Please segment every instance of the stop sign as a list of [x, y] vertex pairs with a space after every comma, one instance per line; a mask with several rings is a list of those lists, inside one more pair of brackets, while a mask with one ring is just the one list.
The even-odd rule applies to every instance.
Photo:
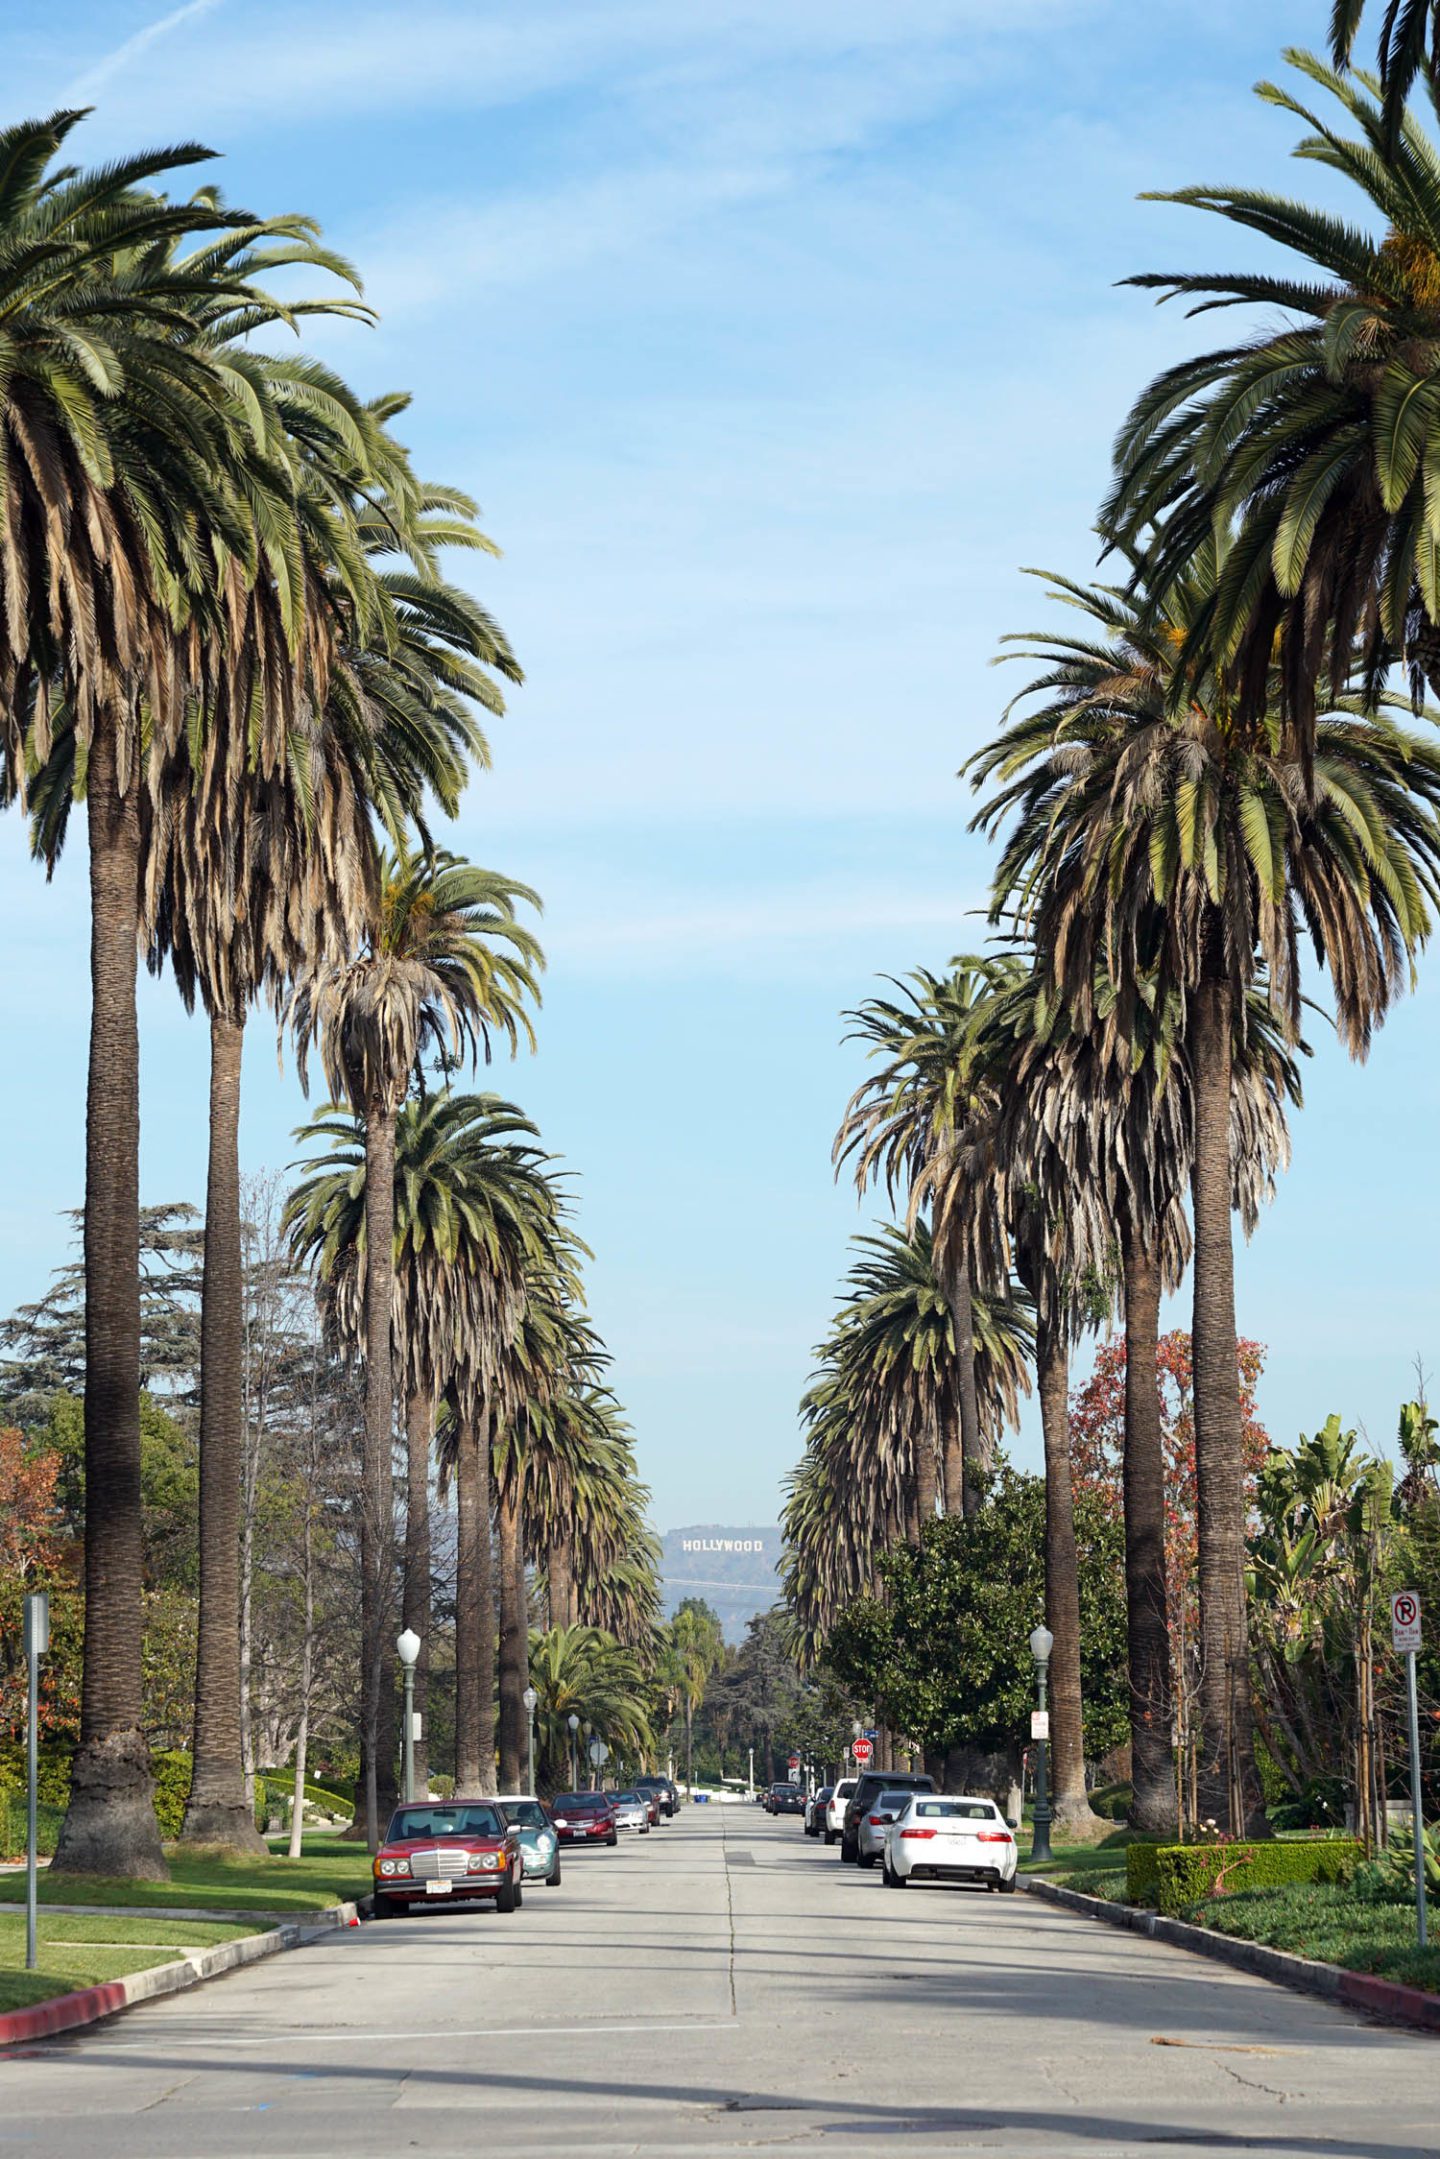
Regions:
[[857, 1765], [863, 1766], [868, 1763], [872, 1756], [873, 1748], [871, 1741], [863, 1737], [853, 1740], [853, 1755]]

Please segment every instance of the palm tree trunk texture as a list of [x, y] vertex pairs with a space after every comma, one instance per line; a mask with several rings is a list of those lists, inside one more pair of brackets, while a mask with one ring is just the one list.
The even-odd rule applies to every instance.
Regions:
[[54, 1870], [144, 1879], [169, 1879], [154, 1813], [150, 1757], [142, 1726], [142, 1602], [143, 1557], [139, 1411], [139, 1052], [136, 1007], [140, 830], [136, 787], [120, 791], [114, 730], [100, 719], [89, 752], [88, 801], [92, 1005], [87, 1096], [84, 1250], [86, 1292], [84, 1421], [86, 1494], [85, 1633], [80, 1742], [73, 1764], [70, 1801], [53, 1864]]
[[1037, 1377], [1044, 1441], [1046, 1518], [1045, 1537], [1046, 1621], [1053, 1638], [1050, 1667], [1050, 1765], [1054, 1819], [1061, 1830], [1087, 1829], [1096, 1823], [1089, 1806], [1084, 1773], [1083, 1714], [1080, 1662], [1080, 1625], [1078, 1564], [1075, 1539], [1068, 1409], [1068, 1354], [1062, 1326], [1043, 1320], [1037, 1327]]
[[968, 1266], [962, 1264], [951, 1282], [950, 1301], [955, 1347], [960, 1460], [960, 1477], [954, 1489], [946, 1482], [946, 1511], [974, 1514], [980, 1505], [976, 1474], [989, 1465], [980, 1424], [975, 1365], [972, 1285]]
[[414, 1772], [416, 1795], [424, 1795], [429, 1785], [428, 1731], [428, 1680], [430, 1659], [431, 1591], [430, 1458], [435, 1419], [433, 1399], [424, 1392], [412, 1394], [406, 1404], [407, 1472], [406, 1528], [402, 1604], [402, 1624], [420, 1638], [421, 1647], [414, 1670], [414, 1709], [420, 1720], [420, 1737], [414, 1741]]
[[522, 1697], [528, 1681], [528, 1616], [520, 1498], [515, 1490], [502, 1488], [498, 1506], [500, 1594], [499, 1742], [500, 1789], [515, 1793], [522, 1789], [525, 1736], [525, 1711]]
[[457, 1446], [457, 1497], [458, 1521], [456, 1607], [457, 1789], [476, 1796], [490, 1796], [497, 1790], [495, 1748], [496, 1609], [491, 1512], [491, 1463], [488, 1436], [477, 1423], [461, 1422]]
[[365, 1778], [361, 1804], [369, 1849], [376, 1850], [381, 1828], [378, 1776], [380, 1707], [391, 1518], [391, 1467], [394, 1403], [392, 1348], [393, 1238], [396, 1113], [388, 1103], [374, 1103], [366, 1117], [365, 1229], [366, 1239], [366, 1386], [362, 1473], [361, 1534], [362, 1611], [361, 1624], [362, 1730]]
[[576, 1590], [572, 1552], [567, 1543], [561, 1541], [550, 1544], [547, 1556], [547, 1591], [549, 1622], [552, 1627], [568, 1627], [576, 1623]]
[[377, 1814], [382, 1838], [399, 1801], [399, 1759], [401, 1712], [397, 1659], [382, 1655], [380, 1692], [378, 1707], [376, 1761]]
[[247, 1795], [241, 1729], [240, 1586], [241, 1485], [245, 1437], [244, 1388], [244, 1285], [241, 1247], [239, 1125], [244, 1022], [216, 1012], [210, 1016], [210, 1110], [201, 1315], [201, 1392], [199, 1478], [199, 1609], [192, 1782], [182, 1830], [183, 1841], [227, 1846], [245, 1854], [269, 1855]]
[[1153, 1836], [1174, 1837], [1178, 1827], [1172, 1743], [1172, 1684], [1167, 1601], [1163, 1432], [1157, 1372], [1161, 1287], [1161, 1259], [1123, 1216], [1120, 1224], [1124, 1275], [1126, 1332], [1125, 1422], [1123, 1468], [1128, 1664], [1132, 1776], [1131, 1827]]
[[917, 1544], [925, 1525], [935, 1518], [938, 1485], [936, 1448], [931, 1434], [922, 1431], [916, 1442], [915, 1473], [915, 1523]]
[[1234, 1296], [1230, 1135], [1234, 1012], [1231, 986], [1224, 978], [1203, 980], [1193, 1000], [1191, 1022], [1195, 1134], [1192, 1182], [1194, 1228], [1192, 1353], [1196, 1454], [1200, 1611], [1200, 1756], [1197, 1795], [1201, 1818], [1242, 1834], [1265, 1834], [1266, 1822], [1254, 1755], [1245, 1576], [1246, 1495]]

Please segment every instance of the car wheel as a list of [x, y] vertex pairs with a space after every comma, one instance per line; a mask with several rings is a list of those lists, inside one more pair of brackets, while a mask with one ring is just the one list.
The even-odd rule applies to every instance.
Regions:
[[608, 1846], [612, 1849], [618, 1847], [618, 1832], [612, 1830], [606, 1841]]
[[545, 1886], [559, 1886], [561, 1881], [561, 1864], [558, 1851], [551, 1870], [545, 1878]]
[[512, 1876], [507, 1876], [506, 1880], [499, 1886], [496, 1896], [496, 1910], [501, 1913], [509, 1914], [521, 1907], [522, 1895], [519, 1880]]
[[823, 1832], [824, 1842], [827, 1848], [832, 1846], [835, 1840], [835, 1833], [827, 1827]]
[[1016, 1892], [1017, 1886], [1017, 1880], [1013, 1876], [1008, 1879], [1001, 1879], [996, 1885], [1001, 1894], [1012, 1894]]
[[904, 1889], [907, 1885], [907, 1878], [897, 1873], [889, 1864], [887, 1859], [884, 1869], [883, 1877], [886, 1887]]
[[841, 1859], [844, 1864], [856, 1864], [858, 1857], [858, 1850], [856, 1845], [851, 1843], [842, 1833], [841, 1840]]
[[871, 1852], [864, 1853], [857, 1853], [857, 1862], [860, 1867], [867, 1869], [874, 1869], [877, 1855]]

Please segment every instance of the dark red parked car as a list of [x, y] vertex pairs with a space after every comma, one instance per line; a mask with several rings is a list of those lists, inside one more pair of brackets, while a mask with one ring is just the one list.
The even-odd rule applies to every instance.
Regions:
[[402, 1915], [411, 1905], [491, 1900], [499, 1911], [509, 1913], [521, 1907], [523, 1858], [519, 1840], [493, 1804], [482, 1799], [404, 1805], [393, 1814], [385, 1840], [373, 1861], [373, 1909], [376, 1919]]
[[587, 1791], [557, 1796], [551, 1805], [552, 1822], [561, 1843], [575, 1845], [604, 1844], [614, 1848], [618, 1843], [618, 1832], [610, 1800], [603, 1792]]

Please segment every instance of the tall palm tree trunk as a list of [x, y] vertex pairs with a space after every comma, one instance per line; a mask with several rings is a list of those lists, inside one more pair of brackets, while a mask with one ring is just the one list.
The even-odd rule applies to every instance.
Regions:
[[501, 1489], [498, 1506], [500, 1597], [499, 1737], [499, 1772], [502, 1791], [514, 1792], [522, 1789], [522, 1768], [525, 1740], [525, 1711], [522, 1697], [528, 1680], [528, 1617], [520, 1498], [512, 1476]]
[[1063, 1831], [1085, 1830], [1097, 1824], [1089, 1806], [1084, 1773], [1083, 1714], [1080, 1660], [1080, 1621], [1078, 1565], [1075, 1537], [1068, 1407], [1068, 1353], [1062, 1325], [1042, 1319], [1037, 1326], [1037, 1378], [1044, 1442], [1046, 1623], [1053, 1637], [1050, 1671], [1052, 1805], [1057, 1826]]
[[241, 1485], [245, 1442], [244, 1365], [244, 1289], [240, 1208], [239, 1127], [244, 1021], [216, 1012], [210, 1016], [210, 1111], [201, 1314], [201, 1393], [199, 1483], [199, 1611], [192, 1782], [182, 1830], [183, 1841], [227, 1846], [245, 1854], [269, 1855], [247, 1795], [241, 1731], [240, 1578]]
[[377, 1849], [380, 1832], [380, 1710], [392, 1518], [391, 1473], [394, 1403], [392, 1347], [393, 1241], [396, 1110], [386, 1101], [373, 1102], [366, 1116], [365, 1232], [366, 1236], [366, 1377], [361, 1506], [361, 1684], [364, 1785], [362, 1804], [368, 1848]]
[[[456, 1465], [457, 1529], [455, 1609], [456, 1709], [456, 1789], [458, 1794], [478, 1795], [485, 1789], [482, 1744], [482, 1670], [489, 1663], [483, 1692], [493, 1697], [493, 1595], [489, 1581], [490, 1538], [488, 1521], [481, 1507], [478, 1439], [475, 1424], [467, 1418], [457, 1428]], [[493, 1773], [493, 1748], [488, 1766]]]
[[925, 1525], [935, 1517], [938, 1486], [936, 1449], [932, 1435], [927, 1431], [919, 1434], [916, 1443], [915, 1474], [915, 1540], [917, 1544]]
[[952, 1383], [944, 1389], [943, 1432], [941, 1447], [941, 1477], [943, 1509], [947, 1515], [963, 1512], [966, 1486], [963, 1451], [956, 1385]]
[[1246, 1494], [1234, 1295], [1230, 1134], [1234, 1025], [1233, 992], [1217, 967], [1194, 994], [1191, 1015], [1195, 1137], [1192, 1180], [1194, 1229], [1192, 1350], [1196, 1453], [1200, 1610], [1200, 1756], [1197, 1793], [1200, 1816], [1237, 1833], [1264, 1833], [1267, 1826], [1254, 1756], [1245, 1575]]
[[549, 1619], [551, 1627], [568, 1627], [575, 1624], [575, 1608], [576, 1590], [572, 1550], [566, 1541], [558, 1540], [549, 1546], [547, 1557], [547, 1595]]
[[84, 1255], [86, 1292], [84, 1421], [86, 1494], [84, 1659], [80, 1743], [73, 1763], [70, 1801], [53, 1864], [55, 1870], [161, 1880], [169, 1878], [153, 1809], [153, 1778], [142, 1723], [142, 1604], [143, 1558], [139, 1410], [139, 1053], [136, 1005], [140, 831], [136, 784], [121, 794], [113, 724], [97, 719], [89, 755], [87, 798], [90, 862], [92, 1010], [87, 1095]]
[[403, 1625], [419, 1636], [421, 1647], [414, 1670], [414, 1709], [420, 1720], [420, 1735], [413, 1743], [415, 1792], [423, 1795], [429, 1784], [428, 1731], [428, 1683], [430, 1660], [432, 1546], [430, 1516], [430, 1466], [435, 1404], [427, 1393], [419, 1392], [410, 1395], [406, 1407], [407, 1471], [406, 1525], [402, 1603]]
[[961, 1474], [953, 1487], [946, 1481], [946, 1511], [974, 1514], [979, 1507], [978, 1473], [988, 1466], [987, 1454], [981, 1429], [976, 1378], [973, 1312], [973, 1289], [968, 1265], [962, 1263], [951, 1282], [949, 1299], [955, 1343], [957, 1415]]
[[1177, 1812], [1172, 1743], [1172, 1685], [1167, 1601], [1163, 1430], [1157, 1372], [1161, 1291], [1161, 1255], [1135, 1233], [1127, 1214], [1120, 1221], [1125, 1296], [1126, 1356], [1123, 1474], [1132, 1799], [1130, 1825], [1148, 1835], [1171, 1837], [1177, 1832]]

